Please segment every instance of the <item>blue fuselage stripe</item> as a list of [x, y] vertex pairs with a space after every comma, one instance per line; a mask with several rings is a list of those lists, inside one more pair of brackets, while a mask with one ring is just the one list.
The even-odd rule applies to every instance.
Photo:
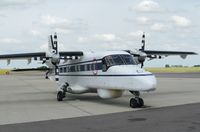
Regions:
[[82, 75], [78, 74], [80, 75], [70, 74], [61, 74], [58, 76], [93, 76], [98, 77], [96, 76], [105, 77], [115, 77], [128, 76], [153, 76], [153, 74], [119, 74], [113, 75], [115, 74], [111, 75], [113, 74], [101, 75], [96, 75], [90, 74], [86, 75]]

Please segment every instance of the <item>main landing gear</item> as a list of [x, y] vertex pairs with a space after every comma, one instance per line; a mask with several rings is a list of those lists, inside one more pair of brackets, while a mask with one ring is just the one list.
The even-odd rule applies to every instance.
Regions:
[[130, 101], [130, 107], [135, 108], [142, 108], [140, 107], [144, 106], [144, 102], [142, 98], [138, 97], [140, 96], [140, 92], [138, 91], [130, 91], [135, 97], [136, 98], [131, 98]]
[[57, 96], [57, 101], [62, 101], [64, 100], [62, 99], [66, 97], [66, 93], [61, 91], [58, 91]]
[[67, 97], [66, 96], [67, 88], [69, 85], [67, 82], [62, 85], [61, 86], [58, 90], [57, 97], [57, 101], [63, 101], [63, 98]]
[[45, 75], [45, 79], [49, 79], [48, 75], [49, 75], [50, 70], [48, 70]]

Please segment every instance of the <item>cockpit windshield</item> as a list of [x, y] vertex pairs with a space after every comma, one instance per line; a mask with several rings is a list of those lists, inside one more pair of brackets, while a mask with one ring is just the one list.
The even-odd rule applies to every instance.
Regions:
[[104, 58], [106, 66], [108, 67], [116, 65], [136, 65], [136, 63], [131, 55], [110, 55], [108, 56], [107, 56]]

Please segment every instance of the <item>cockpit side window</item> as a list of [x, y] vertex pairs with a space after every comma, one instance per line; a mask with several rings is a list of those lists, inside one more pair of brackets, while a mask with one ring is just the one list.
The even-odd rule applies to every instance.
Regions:
[[124, 54], [126, 55], [121, 54], [123, 55], [111, 55], [104, 57], [102, 61], [103, 63], [103, 65], [105, 65], [107, 69], [112, 66], [119, 65], [135, 65], [137, 64], [131, 55], [128, 55]]
[[112, 56], [109, 56], [105, 57], [105, 63], [107, 67], [113, 66], [112, 65], [113, 63]]
[[122, 55], [123, 60], [125, 61], [126, 65], [136, 65], [137, 64], [133, 58], [132, 56], [128, 55]]
[[112, 65], [124, 65], [125, 64], [121, 56], [119, 55], [112, 55], [112, 59], [113, 61]]

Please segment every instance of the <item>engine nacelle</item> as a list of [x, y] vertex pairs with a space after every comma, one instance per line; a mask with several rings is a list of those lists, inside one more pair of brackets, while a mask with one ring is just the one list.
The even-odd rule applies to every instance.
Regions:
[[144, 56], [139, 56], [138, 58], [138, 62], [142, 63], [143, 62], [145, 61], [146, 57]]
[[60, 59], [58, 55], [53, 55], [51, 59], [51, 63], [54, 65], [59, 64], [60, 63]]
[[126, 51], [129, 53], [132, 55], [133, 55], [137, 62], [139, 64], [144, 62], [147, 56], [147, 54], [139, 50], [132, 50], [130, 51]]
[[145, 60], [147, 56], [147, 54], [143, 52], [140, 52], [138, 57], [138, 61], [139, 63], [143, 63]]
[[48, 66], [52, 64], [55, 65], [59, 64], [60, 63], [60, 59], [59, 54], [56, 54], [53, 52], [54, 53], [48, 52], [46, 54], [47, 59], [45, 63], [49, 64], [48, 65]]
[[97, 89], [97, 92], [100, 97], [105, 99], [112, 98], [116, 98], [122, 96], [123, 92], [122, 90], [113, 90], [101, 89]]

